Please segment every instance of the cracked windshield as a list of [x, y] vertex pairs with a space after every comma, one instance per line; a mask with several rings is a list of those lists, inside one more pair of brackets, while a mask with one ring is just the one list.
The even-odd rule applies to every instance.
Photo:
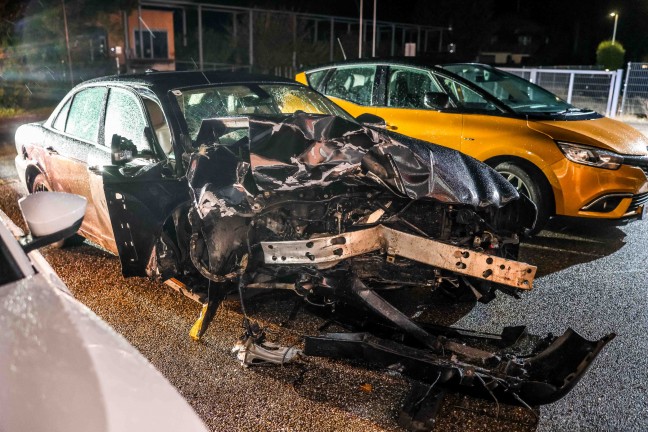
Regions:
[[309, 89], [292, 86], [267, 84], [269, 85], [240, 85], [213, 87], [208, 87], [184, 92], [173, 91], [185, 117], [191, 138], [195, 140], [199, 132], [202, 120], [211, 118], [256, 115], [273, 116], [303, 112], [316, 114], [335, 115], [348, 119], [352, 119], [349, 115], [331, 102]]

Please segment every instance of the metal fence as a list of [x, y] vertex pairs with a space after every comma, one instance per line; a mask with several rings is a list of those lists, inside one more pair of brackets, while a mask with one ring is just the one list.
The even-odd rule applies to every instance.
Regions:
[[[224, 63], [217, 63], [203, 62], [203, 70], [208, 70], [228, 72], [250, 72], [251, 68], [250, 65], [240, 65]], [[179, 71], [190, 70], [198, 70], [200, 69], [197, 63], [193, 60], [189, 61], [183, 60], [175, 60], [175, 70]]]
[[530, 68], [501, 68], [504, 70], [526, 79], [548, 90], [578, 107], [592, 109], [609, 117], [615, 117], [617, 112], [621, 87], [623, 70], [612, 71], [590, 70], [560, 69]]
[[629, 62], [626, 71], [626, 76], [624, 86], [624, 92], [621, 107], [620, 114], [625, 115], [629, 115], [644, 118], [648, 117], [648, 63], [641, 63]]

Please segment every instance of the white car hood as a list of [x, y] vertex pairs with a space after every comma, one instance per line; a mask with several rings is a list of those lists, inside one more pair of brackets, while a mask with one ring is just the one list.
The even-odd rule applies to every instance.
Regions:
[[131, 345], [87, 308], [67, 293], [54, 287], [51, 281], [52, 274], [41, 273], [0, 287], [0, 431], [157, 431], [206, 431], [205, 426], [188, 404], [160, 373]]

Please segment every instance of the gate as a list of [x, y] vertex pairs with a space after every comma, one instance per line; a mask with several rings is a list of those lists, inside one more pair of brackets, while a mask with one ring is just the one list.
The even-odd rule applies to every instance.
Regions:
[[500, 68], [526, 79], [554, 93], [569, 103], [578, 107], [592, 109], [609, 117], [616, 117], [621, 87], [623, 70], [612, 71], [592, 70], [562, 69], [527, 68]]

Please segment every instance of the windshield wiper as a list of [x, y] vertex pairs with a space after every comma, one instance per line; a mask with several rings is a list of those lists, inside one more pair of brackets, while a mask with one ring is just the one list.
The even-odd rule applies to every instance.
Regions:
[[589, 113], [594, 112], [593, 110], [589, 109], [571, 107], [564, 110], [555, 112], [550, 112], [550, 114], [560, 115], [572, 113]]

